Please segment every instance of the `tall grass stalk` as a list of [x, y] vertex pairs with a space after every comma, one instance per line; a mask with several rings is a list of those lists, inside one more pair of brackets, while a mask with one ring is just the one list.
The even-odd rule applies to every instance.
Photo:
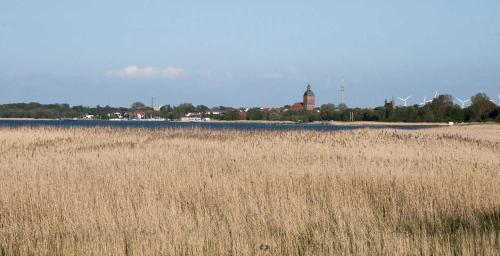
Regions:
[[500, 251], [500, 127], [492, 125], [484, 125], [411, 131], [391, 130], [361, 130], [340, 132], [284, 131], [251, 132], [192, 129], [161, 130], [86, 128], [0, 128], [0, 254], [73, 255], [175, 255], [319, 255], [498, 255]]

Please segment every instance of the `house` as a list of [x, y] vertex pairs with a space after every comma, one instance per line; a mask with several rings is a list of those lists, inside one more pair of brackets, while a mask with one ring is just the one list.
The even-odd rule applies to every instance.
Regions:
[[145, 112], [140, 110], [136, 110], [129, 114], [129, 117], [132, 119], [144, 119], [146, 115], [146, 113]]
[[183, 116], [185, 117], [181, 117], [180, 120], [180, 121], [185, 122], [197, 122], [202, 121], [202, 118], [193, 116]]
[[213, 108], [205, 113], [208, 115], [221, 115], [223, 114], [221, 110], [218, 108]]
[[204, 113], [200, 112], [190, 112], [185, 115], [187, 117], [199, 117]]
[[240, 120], [245, 120], [247, 115], [247, 111], [244, 110], [246, 109], [239, 109], [239, 111], [238, 116]]
[[304, 110], [304, 104], [301, 102], [297, 102], [292, 105], [291, 106], [291, 110], [294, 111], [300, 111]]

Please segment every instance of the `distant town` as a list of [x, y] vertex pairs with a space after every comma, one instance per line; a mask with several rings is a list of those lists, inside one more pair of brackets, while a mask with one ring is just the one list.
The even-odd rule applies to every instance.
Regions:
[[448, 94], [435, 94], [434, 97], [428, 99], [424, 97], [422, 103], [411, 105], [406, 104], [412, 96], [393, 98], [385, 101], [381, 106], [373, 108], [355, 108], [347, 106], [344, 101], [344, 86], [342, 81], [340, 88], [340, 100], [338, 104], [324, 104], [320, 106], [315, 106], [315, 96], [311, 84], [308, 84], [302, 96], [302, 101], [294, 102], [289, 105], [274, 108], [264, 107], [233, 107], [219, 106], [210, 108], [204, 105], [194, 105], [190, 103], [184, 103], [176, 106], [166, 105], [161, 106], [155, 105], [153, 98], [150, 107], [142, 102], [133, 102], [130, 107], [95, 106], [97, 107], [73, 106], [65, 104], [14, 103], [0, 105], [0, 118], [66, 119], [71, 120], [105, 120], [120, 121], [133, 120], [156, 121], [180, 121], [195, 122], [223, 120], [231, 121], [240, 120], [289, 121], [306, 123], [320, 121], [373, 121], [396, 122], [482, 122], [489, 121], [500, 122], [500, 94], [497, 99], [493, 99], [484, 93], [480, 92], [468, 99], [461, 99]]

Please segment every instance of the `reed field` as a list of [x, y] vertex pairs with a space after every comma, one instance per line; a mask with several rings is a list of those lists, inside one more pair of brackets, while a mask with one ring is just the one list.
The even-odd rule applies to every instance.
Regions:
[[0, 128], [0, 255], [500, 255], [500, 125], [471, 125], [418, 130], [368, 129], [334, 132], [292, 131], [221, 131], [197, 129], [167, 129], [161, 130], [94, 128]]

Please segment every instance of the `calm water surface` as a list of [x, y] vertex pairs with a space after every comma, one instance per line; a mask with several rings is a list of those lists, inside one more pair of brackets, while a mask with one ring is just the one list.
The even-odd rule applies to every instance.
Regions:
[[158, 129], [167, 128], [202, 128], [222, 130], [226, 129], [237, 130], [303, 130], [326, 131], [352, 130], [362, 128], [382, 129], [383, 128], [406, 129], [419, 129], [428, 128], [431, 126], [421, 126], [417, 125], [413, 126], [371, 125], [364, 126], [344, 125], [318, 124], [298, 124], [292, 123], [288, 124], [280, 123], [254, 123], [220, 122], [179, 122], [157, 121], [118, 121], [96, 120], [0, 120], [0, 126], [16, 127], [29, 126], [34, 127], [43, 126], [66, 127], [101, 127], [124, 128], [133, 128], [131, 127]]

